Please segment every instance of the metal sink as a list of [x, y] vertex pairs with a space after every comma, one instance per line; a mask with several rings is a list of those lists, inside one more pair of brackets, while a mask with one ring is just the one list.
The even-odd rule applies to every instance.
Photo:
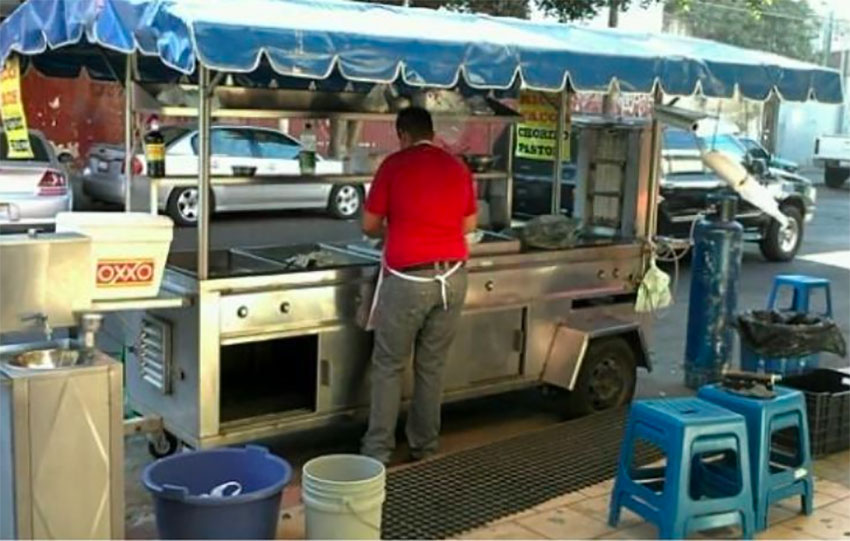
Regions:
[[82, 350], [77, 342], [73, 340], [57, 340], [53, 341], [18, 344], [0, 346], [0, 364], [10, 367], [31, 370], [46, 370], [67, 368], [90, 365], [92, 361], [92, 355], [86, 355], [87, 351]]
[[54, 348], [50, 349], [38, 349], [19, 354], [7, 361], [8, 365], [29, 369], [35, 369], [42, 370], [47, 369], [64, 368], [76, 366], [81, 360], [80, 352], [73, 349]]

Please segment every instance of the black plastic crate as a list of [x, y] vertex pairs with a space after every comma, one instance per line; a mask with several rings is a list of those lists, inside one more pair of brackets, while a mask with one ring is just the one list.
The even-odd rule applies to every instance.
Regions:
[[[810, 436], [811, 457], [816, 458], [850, 448], [850, 375], [835, 370], [819, 369], [805, 374], [783, 378], [780, 384], [804, 392]], [[778, 434], [777, 439], [780, 444], [785, 446], [793, 443], [786, 434]]]

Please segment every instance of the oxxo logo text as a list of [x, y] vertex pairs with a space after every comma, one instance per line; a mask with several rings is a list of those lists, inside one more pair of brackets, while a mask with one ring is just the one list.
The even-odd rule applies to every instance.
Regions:
[[96, 283], [98, 287], [121, 287], [147, 285], [152, 283], [154, 275], [154, 263], [152, 259], [134, 259], [130, 260], [100, 260], [97, 262], [96, 279]]

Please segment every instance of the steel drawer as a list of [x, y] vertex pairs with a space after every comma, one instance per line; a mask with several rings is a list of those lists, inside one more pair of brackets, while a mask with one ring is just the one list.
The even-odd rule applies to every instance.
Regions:
[[352, 321], [355, 315], [360, 292], [357, 284], [341, 284], [341, 285], [274, 290], [222, 296], [220, 303], [220, 329], [222, 335], [237, 335], [249, 333], [260, 333], [336, 324], [346, 320]]
[[475, 308], [508, 305], [524, 304], [532, 300], [549, 297], [573, 297], [584, 296], [603, 289], [617, 289], [630, 290], [634, 288], [633, 282], [640, 277], [640, 258], [630, 258], [622, 260], [585, 262], [559, 265], [527, 267], [511, 269], [474, 271], [469, 274], [466, 302], [467, 308]]

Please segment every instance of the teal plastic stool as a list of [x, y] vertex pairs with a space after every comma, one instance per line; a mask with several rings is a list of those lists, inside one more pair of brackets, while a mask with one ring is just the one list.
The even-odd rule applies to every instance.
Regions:
[[[808, 423], [804, 396], [800, 391], [780, 386], [774, 388], [776, 395], [773, 399], [761, 399], [746, 397], [729, 391], [717, 385], [706, 385], [698, 391], [698, 397], [743, 415], [747, 423], [756, 526], [758, 531], [766, 529], [768, 522], [768, 513], [771, 505], [786, 498], [799, 495], [804, 513], [808, 515], [812, 514], [814, 492]], [[796, 449], [772, 448], [771, 439], [776, 432], [793, 427], [797, 429], [797, 436], [794, 440]]]
[[823, 290], [825, 296], [826, 312], [816, 314], [832, 318], [832, 309], [830, 283], [828, 279], [803, 275], [776, 275], [768, 301], [768, 310], [774, 310], [779, 293], [782, 289], [790, 287], [793, 291], [791, 307], [777, 309], [781, 310], [788, 310], [796, 312], [809, 313], [811, 296], [814, 291]]
[[[609, 524], [614, 528], [618, 524], [622, 507], [626, 507], [658, 527], [660, 539], [684, 539], [690, 531], [740, 524], [744, 538], [751, 539], [754, 531], [754, 517], [746, 423], [741, 415], [698, 398], [638, 400], [632, 406], [627, 423], [616, 479], [609, 510]], [[637, 468], [631, 464], [634, 448], [640, 442], [647, 442], [663, 450], [666, 456], [666, 466]]]

